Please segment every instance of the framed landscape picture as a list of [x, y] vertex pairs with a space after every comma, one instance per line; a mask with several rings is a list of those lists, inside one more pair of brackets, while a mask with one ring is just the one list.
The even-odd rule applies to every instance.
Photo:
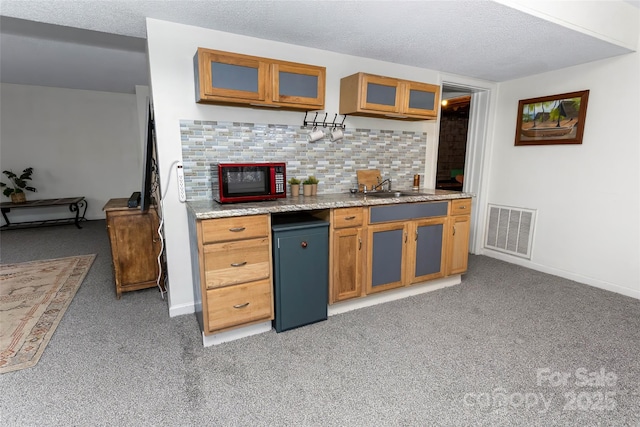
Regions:
[[581, 144], [584, 130], [589, 90], [520, 100], [518, 106], [518, 117], [515, 141], [515, 146], [528, 145], [575, 144]]

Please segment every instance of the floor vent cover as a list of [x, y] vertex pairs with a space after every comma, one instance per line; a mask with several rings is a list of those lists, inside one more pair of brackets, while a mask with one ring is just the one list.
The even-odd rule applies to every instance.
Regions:
[[528, 259], [530, 259], [531, 255], [535, 217], [535, 211], [530, 209], [508, 207], [488, 204], [488, 218], [486, 234], [485, 247], [491, 249], [511, 254]]

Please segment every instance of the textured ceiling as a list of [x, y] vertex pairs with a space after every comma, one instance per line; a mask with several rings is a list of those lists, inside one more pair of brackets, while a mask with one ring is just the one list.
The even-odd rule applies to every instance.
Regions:
[[132, 92], [134, 84], [146, 84], [145, 17], [186, 24], [429, 69], [492, 81], [503, 81], [627, 53], [628, 49], [552, 23], [492, 1], [228, 1], [195, 0], [185, 1], [100, 1], [96, 0], [54, 1], [0, 0], [1, 38], [0, 76], [3, 82], [85, 88], [93, 84], [116, 92]]

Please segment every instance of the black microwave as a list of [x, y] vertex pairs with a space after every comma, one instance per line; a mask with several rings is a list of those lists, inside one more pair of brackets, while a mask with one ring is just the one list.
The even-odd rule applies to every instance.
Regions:
[[217, 163], [212, 165], [212, 179], [213, 199], [220, 203], [230, 203], [254, 201], [271, 200], [286, 197], [286, 164], [282, 162], [271, 162], [267, 163]]

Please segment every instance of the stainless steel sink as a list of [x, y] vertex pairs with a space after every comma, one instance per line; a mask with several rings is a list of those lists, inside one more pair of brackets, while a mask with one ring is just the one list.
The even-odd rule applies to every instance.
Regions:
[[369, 192], [364, 195], [368, 197], [385, 198], [396, 198], [410, 196], [414, 195], [416, 194], [402, 192], [398, 191], [391, 191], [389, 192]]

